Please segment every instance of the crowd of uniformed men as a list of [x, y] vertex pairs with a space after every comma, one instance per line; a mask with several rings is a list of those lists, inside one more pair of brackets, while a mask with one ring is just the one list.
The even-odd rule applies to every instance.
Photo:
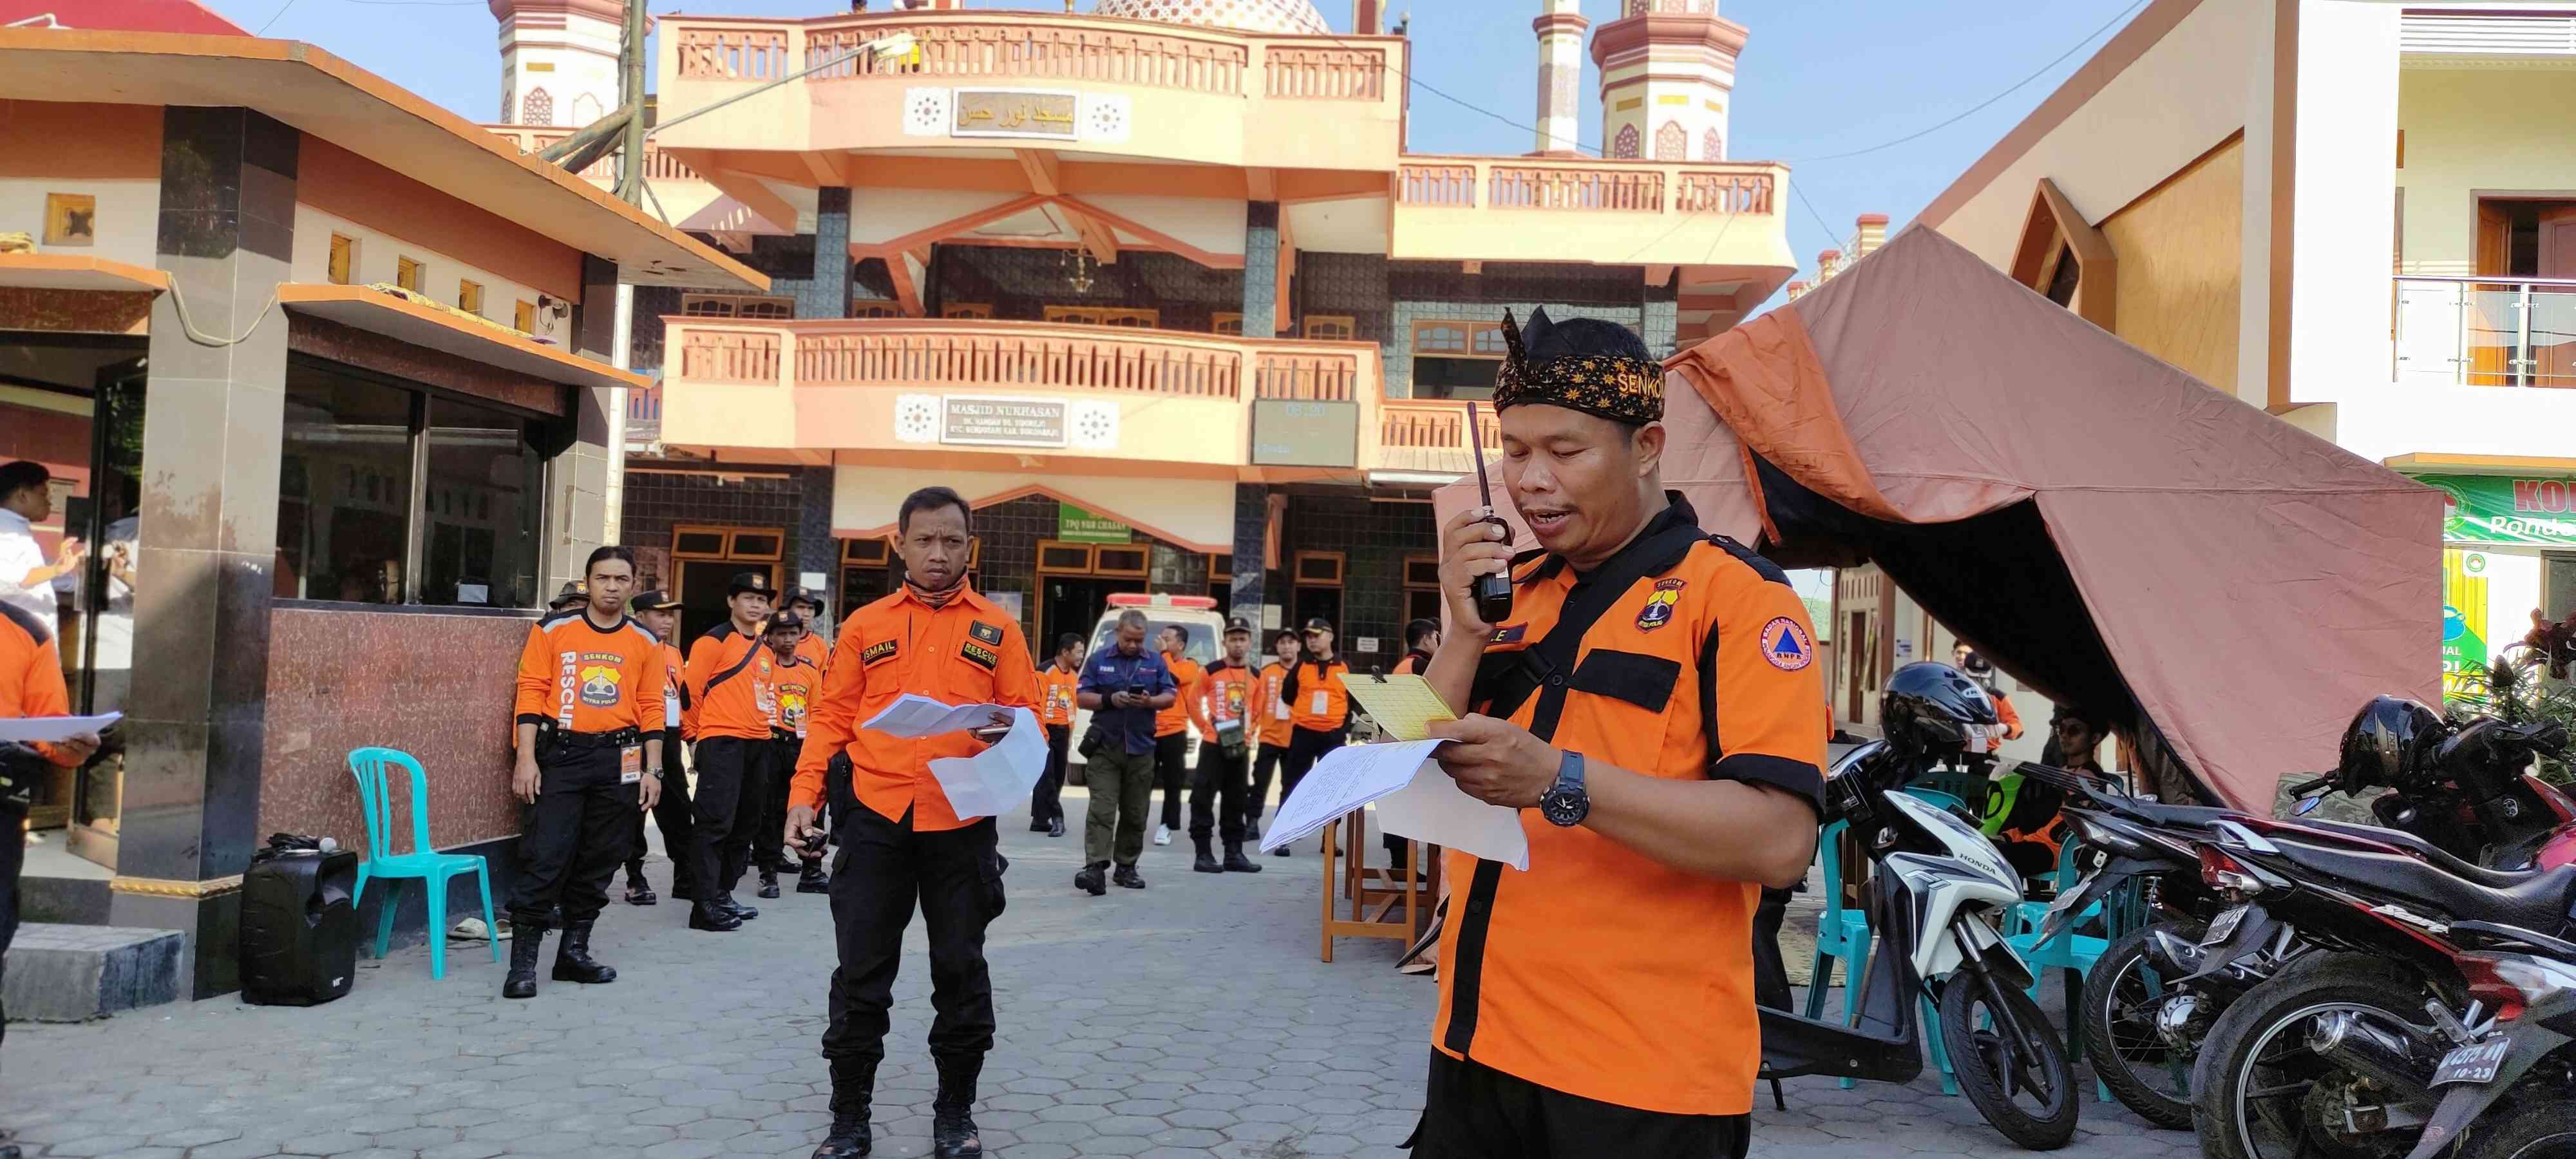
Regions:
[[[1777, 568], [1730, 541], [1706, 536], [1686, 501], [1660, 487], [1662, 371], [1633, 334], [1607, 322], [1548, 323], [1541, 313], [1524, 332], [1505, 318], [1510, 355], [1497, 378], [1504, 483], [1542, 551], [1515, 557], [1489, 508], [1460, 514], [1441, 529], [1447, 625], [1410, 624], [1400, 671], [1419, 672], [1464, 718], [1435, 726], [1441, 768], [1471, 797], [1520, 810], [1532, 851], [1526, 872], [1450, 850], [1445, 873], [1463, 895], [1437, 954], [1441, 988], [1417, 1158], [1744, 1155], [1757, 1047], [1750, 931], [1757, 892], [1802, 878], [1814, 847], [1825, 730], [1807, 613]], [[905, 931], [918, 908], [927, 927], [932, 989], [933, 1153], [943, 1159], [983, 1154], [971, 1111], [997, 1024], [983, 938], [1006, 904], [995, 817], [957, 815], [929, 763], [978, 753], [1012, 727], [1008, 711], [964, 732], [906, 739], [859, 727], [905, 694], [1033, 712], [1048, 730], [1049, 759], [1031, 799], [1031, 829], [1065, 836], [1060, 793], [1070, 752], [1084, 754], [1090, 797], [1078, 890], [1139, 889], [1152, 788], [1165, 790], [1155, 842], [1168, 843], [1187, 784], [1197, 872], [1259, 872], [1246, 854], [1275, 773], [1283, 797], [1350, 733], [1349, 668], [1322, 619], [1274, 636], [1257, 669], [1250, 622], [1230, 620], [1214, 663], [1187, 657], [1185, 635], [1126, 610], [1100, 653], [1068, 633], [1040, 671], [1015, 618], [968, 583], [972, 510], [955, 491], [931, 486], [906, 498], [895, 519], [902, 588], [848, 615], [833, 640], [812, 593], [779, 597], [765, 573], [734, 577], [726, 622], [677, 649], [674, 602], [659, 590], [636, 594], [634, 557], [619, 546], [593, 552], [582, 584], [532, 629], [519, 673], [515, 791], [525, 803], [505, 996], [532, 997], [544, 934], [559, 929], [554, 980], [602, 984], [616, 974], [589, 954], [590, 933], [621, 863], [633, 904], [658, 901], [642, 877], [643, 815], [658, 821], [692, 930], [735, 931], [759, 912], [734, 897], [748, 871], [774, 899], [783, 873], [828, 896], [838, 945], [822, 1048], [831, 1072], [831, 1128], [815, 1159], [869, 1155], [871, 1102]], [[1509, 574], [1517, 607], [1490, 622], [1469, 589], [1485, 574]], [[1195, 731], [1198, 768], [1182, 768]]]

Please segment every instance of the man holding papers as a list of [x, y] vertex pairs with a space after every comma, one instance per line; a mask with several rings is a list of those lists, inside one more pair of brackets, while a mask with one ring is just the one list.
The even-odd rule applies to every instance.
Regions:
[[[897, 550], [904, 567], [902, 590], [853, 612], [839, 632], [820, 700], [808, 710], [806, 739], [796, 766], [785, 838], [811, 858], [824, 846], [815, 815], [829, 792], [841, 842], [829, 889], [838, 953], [822, 1047], [830, 1064], [832, 1124], [814, 1159], [840, 1159], [871, 1154], [870, 1109], [904, 936], [917, 902], [927, 926], [936, 1014], [927, 1038], [939, 1081], [933, 1107], [933, 1155], [947, 1159], [983, 1154], [971, 1113], [984, 1056], [992, 1047], [996, 1016], [983, 948], [986, 927], [1004, 908], [1002, 859], [992, 816], [959, 816], [930, 766], [934, 759], [976, 755], [1011, 726], [1011, 716], [988, 712], [986, 727], [907, 739], [859, 727], [908, 693], [947, 704], [986, 704], [1034, 711], [1039, 705], [1037, 676], [1017, 620], [966, 584], [971, 544], [968, 504], [950, 488], [915, 491], [899, 506]], [[826, 784], [826, 770], [843, 754], [851, 772]]]
[[[1826, 738], [1812, 635], [1803, 606], [1778, 568], [1731, 541], [1706, 535], [1686, 501], [1659, 485], [1663, 373], [1636, 337], [1616, 324], [1579, 319], [1553, 325], [1538, 312], [1524, 335], [1506, 315], [1507, 356], [1495, 386], [1509, 496], [1544, 550], [1514, 560], [1503, 525], [1473, 509], [1444, 526], [1441, 569], [1449, 626], [1426, 678], [1465, 718], [1429, 725], [1439, 764], [1470, 797], [1517, 810], [1528, 844], [1526, 873], [1451, 849], [1445, 869], [1457, 885], [1440, 953], [1441, 1000], [1432, 1030], [1433, 1057], [1414, 1159], [1616, 1155], [1633, 1159], [1744, 1156], [1759, 1049], [1749, 930], [1759, 888], [1799, 880], [1814, 850]], [[1470, 590], [1477, 576], [1506, 573], [1514, 580], [1510, 615], [1486, 623]]]
[[[31, 798], [41, 784], [48, 765], [74, 769], [86, 761], [98, 748], [100, 737], [90, 732], [51, 742], [0, 742], [0, 961], [4, 959], [18, 924], [17, 891], [25, 853], [24, 827]], [[40, 618], [9, 604], [0, 603], [0, 719], [66, 716], [69, 698], [50, 617]], [[20, 1151], [5, 1128], [0, 1128], [0, 1159], [17, 1159]], [[5, 1011], [0, 1011], [0, 1039], [5, 1039]]]

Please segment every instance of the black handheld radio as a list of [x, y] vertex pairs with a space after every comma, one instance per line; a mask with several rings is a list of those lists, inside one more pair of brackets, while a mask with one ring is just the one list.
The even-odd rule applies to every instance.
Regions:
[[[1513, 584], [1508, 574], [1487, 574], [1476, 577], [1471, 586], [1479, 617], [1487, 625], [1498, 625], [1510, 617], [1513, 604]], [[1492, 503], [1489, 477], [1482, 453], [1480, 431], [1476, 402], [1468, 402], [1468, 427], [1483, 506], [1490, 511]], [[1484, 520], [1509, 532], [1508, 525], [1496, 514]]]

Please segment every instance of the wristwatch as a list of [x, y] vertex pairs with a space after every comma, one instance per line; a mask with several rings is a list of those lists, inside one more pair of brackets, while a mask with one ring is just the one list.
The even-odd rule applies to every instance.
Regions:
[[1538, 807], [1547, 822], [1560, 827], [1573, 827], [1581, 824], [1588, 816], [1590, 805], [1585, 783], [1584, 759], [1578, 752], [1564, 751], [1556, 780], [1541, 797]]

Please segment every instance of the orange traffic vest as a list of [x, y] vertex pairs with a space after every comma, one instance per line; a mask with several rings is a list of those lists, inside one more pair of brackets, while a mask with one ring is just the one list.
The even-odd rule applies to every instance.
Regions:
[[1329, 662], [1301, 661], [1297, 674], [1297, 688], [1290, 708], [1293, 727], [1317, 731], [1336, 731], [1342, 728], [1347, 715], [1348, 701], [1344, 679], [1350, 671], [1347, 662], [1337, 656]]
[[[1433, 1047], [1558, 1091], [1617, 1105], [1670, 1114], [1747, 1114], [1759, 1064], [1750, 929], [1760, 887], [1684, 873], [1584, 827], [1557, 828], [1534, 809], [1522, 811], [1531, 868], [1525, 873], [1452, 850], [1444, 867], [1459, 892], [1442, 945]], [[1827, 735], [1815, 706], [1824, 695], [1805, 607], [1777, 568], [1735, 545], [1706, 537], [1677, 494], [1673, 506], [1583, 583], [1554, 556], [1519, 566], [1513, 614], [1489, 642], [1470, 697], [1474, 710], [1505, 718], [1590, 762], [1657, 778], [1750, 780], [1817, 799]]]
[[1288, 667], [1274, 660], [1263, 668], [1258, 702], [1259, 740], [1264, 747], [1284, 747], [1290, 742], [1293, 725], [1293, 709], [1280, 698]]

